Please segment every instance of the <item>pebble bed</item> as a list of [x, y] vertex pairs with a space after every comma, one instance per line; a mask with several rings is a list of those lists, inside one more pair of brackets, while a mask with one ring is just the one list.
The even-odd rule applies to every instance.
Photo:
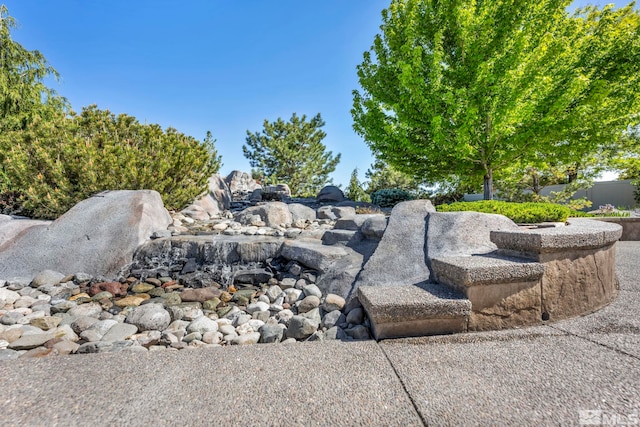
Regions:
[[0, 282], [0, 359], [120, 351], [164, 351], [262, 343], [291, 343], [302, 341], [369, 339], [369, 323], [357, 298], [346, 304], [343, 298], [333, 294], [323, 295], [313, 281], [314, 275], [293, 264], [289, 270], [300, 271], [300, 278], [287, 277], [281, 280], [274, 278], [259, 286], [238, 284], [225, 287], [186, 288], [177, 280], [167, 277], [141, 279], [132, 276], [122, 281], [101, 281], [80, 273], [66, 277], [55, 271], [43, 271], [29, 283], [17, 281]]
[[[302, 341], [351, 340], [370, 339], [369, 322], [356, 297], [348, 303], [338, 295], [322, 293], [316, 284], [317, 273], [295, 262], [278, 259], [266, 263], [237, 266], [227, 266], [214, 270], [192, 265], [186, 260], [176, 268], [130, 269], [118, 282], [81, 273], [67, 275], [49, 270], [41, 272], [30, 282], [18, 279], [0, 281], [0, 360], [60, 355], [122, 351], [171, 351], [263, 343], [294, 343]], [[174, 221], [168, 232], [174, 235], [204, 234], [267, 235], [292, 237], [321, 233], [333, 226], [334, 222], [329, 220], [312, 221], [284, 230], [271, 228], [258, 224], [241, 225], [228, 218], [205, 221], [195, 221], [180, 214], [174, 214]]]

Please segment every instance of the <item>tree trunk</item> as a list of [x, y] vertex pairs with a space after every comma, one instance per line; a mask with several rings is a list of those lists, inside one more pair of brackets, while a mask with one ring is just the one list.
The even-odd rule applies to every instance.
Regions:
[[488, 168], [486, 173], [484, 177], [484, 200], [493, 200], [493, 178], [492, 169]]

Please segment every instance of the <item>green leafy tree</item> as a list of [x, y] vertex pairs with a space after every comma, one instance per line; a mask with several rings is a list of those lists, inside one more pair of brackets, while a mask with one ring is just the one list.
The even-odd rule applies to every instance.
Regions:
[[621, 179], [628, 179], [632, 180], [632, 184], [636, 187], [634, 194], [636, 205], [640, 207], [640, 125], [627, 130], [622, 136], [620, 143], [620, 148], [615, 156], [613, 156], [610, 165], [612, 169], [618, 171]]
[[632, 4], [620, 9], [588, 7], [571, 16], [566, 11], [569, 0], [515, 1], [511, 2], [466, 0], [451, 2], [428, 0], [393, 0], [389, 8], [383, 11], [382, 29], [357, 69], [362, 92], [354, 91], [354, 129], [365, 138], [376, 156], [403, 172], [419, 174], [429, 183], [476, 180], [483, 183], [485, 199], [493, 199], [493, 175], [517, 161], [527, 162], [538, 153], [553, 154], [559, 162], [569, 163], [597, 150], [617, 139], [622, 130], [639, 122], [640, 94], [640, 16]]
[[364, 176], [368, 179], [367, 193], [371, 194], [379, 190], [386, 189], [400, 189], [414, 193], [418, 193], [422, 183], [420, 180], [398, 170], [381, 160], [376, 159]]
[[[55, 91], [45, 85], [44, 80], [48, 77], [58, 78], [58, 73], [38, 50], [30, 51], [12, 39], [11, 32], [17, 26], [14, 18], [10, 16], [5, 5], [0, 5], [0, 133], [5, 133], [9, 131], [25, 129], [31, 121], [39, 117], [51, 118], [68, 107], [66, 100], [58, 96]], [[0, 150], [0, 193], [7, 190], [11, 186], [4, 171], [5, 159], [4, 153]]]
[[612, 155], [610, 164], [611, 168], [619, 172], [621, 179], [627, 179], [640, 180], [640, 125], [634, 128], [631, 128], [623, 134], [620, 140], [620, 147], [616, 155]]
[[347, 188], [345, 194], [348, 199], [355, 201], [370, 202], [370, 196], [365, 191], [362, 186], [358, 178], [358, 168], [355, 168], [352, 172], [348, 187]]
[[253, 133], [247, 131], [246, 143], [243, 147], [243, 152], [253, 168], [252, 174], [268, 184], [285, 183], [289, 186], [293, 196], [314, 196], [325, 185], [331, 182], [329, 176], [335, 169], [340, 160], [340, 154], [333, 156], [332, 151], [326, 151], [326, 147], [322, 142], [326, 135], [321, 129], [325, 123], [319, 114], [307, 121], [306, 115], [299, 117], [294, 113], [288, 123], [279, 118], [274, 122], [264, 121], [264, 127], [262, 131]]

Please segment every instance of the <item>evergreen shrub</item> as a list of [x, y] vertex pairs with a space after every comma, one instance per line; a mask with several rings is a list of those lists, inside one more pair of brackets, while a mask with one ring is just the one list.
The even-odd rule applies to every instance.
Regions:
[[392, 207], [399, 203], [403, 201], [413, 200], [414, 198], [409, 192], [401, 189], [387, 189], [389, 188], [375, 191], [371, 195], [371, 203], [378, 206], [383, 208], [387, 208]]
[[172, 128], [163, 129], [157, 124], [141, 124], [134, 117], [123, 114], [116, 116], [108, 111], [92, 106], [84, 109], [80, 115], [68, 116], [61, 114], [53, 120], [34, 120], [25, 130], [6, 132], [0, 136], [0, 150], [3, 154], [6, 186], [3, 190], [20, 194], [20, 203], [24, 213], [36, 218], [56, 218], [77, 203], [95, 193], [106, 190], [139, 189], [155, 190], [159, 192], [167, 209], [182, 209], [207, 189], [208, 178], [219, 170], [221, 164], [210, 134], [201, 142]]

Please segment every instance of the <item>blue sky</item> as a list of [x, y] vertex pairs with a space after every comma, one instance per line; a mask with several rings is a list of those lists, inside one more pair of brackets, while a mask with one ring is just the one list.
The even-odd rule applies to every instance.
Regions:
[[[55, 1], [39, 0], [0, 0], [19, 23], [19, 29], [13, 33], [14, 39], [29, 49], [40, 50], [63, 78], [52, 86], [70, 101], [76, 111], [90, 104], [119, 113], [127, 113], [144, 122], [169, 126], [202, 140], [207, 130], [211, 131], [224, 164], [221, 173], [226, 174], [235, 169], [249, 171], [250, 167], [242, 152], [247, 130], [260, 132], [264, 120], [289, 119], [292, 113], [310, 116], [321, 113], [325, 123], [325, 146], [335, 154], [342, 153], [342, 159], [333, 175], [334, 183], [346, 186], [353, 168], [358, 167], [360, 180], [374, 159], [365, 143], [352, 129], [352, 90], [358, 88], [356, 68], [379, 29], [382, 9], [389, 5], [390, 0], [323, 0], [319, 1], [289, 0], [193, 0], [182, 2], [160, 0], [100, 1], [74, 0]], [[571, 6], [589, 4], [604, 5], [604, 1], [577, 1]]]

